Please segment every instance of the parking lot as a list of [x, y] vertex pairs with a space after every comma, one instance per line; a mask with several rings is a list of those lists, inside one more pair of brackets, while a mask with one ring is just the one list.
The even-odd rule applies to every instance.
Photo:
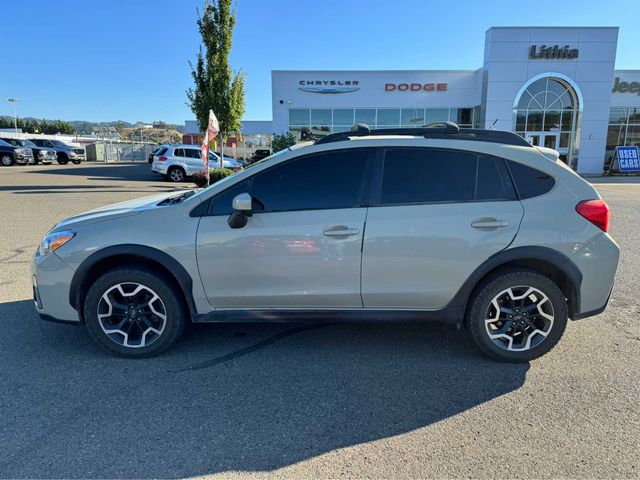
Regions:
[[623, 251], [610, 307], [600, 316], [570, 323], [562, 341], [551, 353], [529, 364], [500, 364], [479, 355], [464, 332], [439, 324], [231, 324], [191, 326], [176, 347], [160, 357], [135, 361], [111, 357], [95, 347], [84, 328], [43, 322], [34, 314], [29, 273], [30, 259], [40, 239], [57, 220], [110, 203], [177, 188], [149, 171], [148, 164], [27, 166], [0, 168], [0, 203], [2, 210], [0, 265], [0, 477], [129, 478], [186, 477], [206, 475], [241, 476], [253, 472], [271, 472], [276, 476], [295, 478], [315, 477], [640, 478], [640, 303], [637, 296], [640, 283], [640, 183], [622, 178], [597, 185], [612, 211], [611, 232]]

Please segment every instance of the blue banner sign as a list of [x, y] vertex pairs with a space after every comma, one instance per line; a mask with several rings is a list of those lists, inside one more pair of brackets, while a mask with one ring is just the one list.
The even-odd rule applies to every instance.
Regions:
[[619, 170], [622, 172], [635, 172], [640, 171], [640, 160], [638, 146], [616, 146]]

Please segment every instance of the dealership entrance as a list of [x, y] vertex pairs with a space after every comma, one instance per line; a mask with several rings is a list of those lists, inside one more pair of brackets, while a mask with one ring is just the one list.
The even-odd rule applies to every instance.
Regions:
[[550, 76], [538, 76], [525, 85], [517, 98], [514, 106], [515, 120], [515, 131], [521, 135], [534, 145], [550, 148], [558, 151], [562, 160], [573, 167], [577, 152], [577, 128], [579, 120], [580, 104], [577, 91], [566, 79]]

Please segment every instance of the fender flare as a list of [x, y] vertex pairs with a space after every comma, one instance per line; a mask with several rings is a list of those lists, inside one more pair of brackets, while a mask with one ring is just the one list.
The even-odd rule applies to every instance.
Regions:
[[72, 307], [82, 315], [78, 309], [81, 298], [82, 288], [86, 281], [89, 273], [94, 266], [107, 258], [122, 255], [130, 255], [162, 265], [176, 281], [185, 299], [192, 318], [198, 314], [193, 296], [193, 279], [184, 267], [173, 257], [157, 248], [136, 244], [120, 244], [98, 250], [85, 259], [76, 270], [71, 281], [69, 293], [69, 301]]
[[562, 253], [549, 247], [539, 246], [524, 246], [505, 249], [493, 255], [476, 268], [460, 288], [450, 303], [445, 309], [449, 311], [450, 317], [459, 319], [465, 316], [469, 301], [474, 290], [485, 276], [495, 269], [515, 261], [540, 260], [552, 264], [562, 271], [569, 280], [576, 296], [572, 299], [575, 304], [573, 310], [580, 313], [580, 289], [582, 281], [582, 273], [569, 257]]

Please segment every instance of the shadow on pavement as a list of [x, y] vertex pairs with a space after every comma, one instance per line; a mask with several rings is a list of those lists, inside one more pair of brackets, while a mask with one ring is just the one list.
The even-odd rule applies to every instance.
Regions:
[[65, 166], [35, 170], [30, 170], [24, 173], [40, 175], [62, 175], [88, 177], [87, 180], [95, 180], [118, 181], [124, 180], [131, 181], [164, 181], [161, 176], [151, 172], [149, 163], [143, 162], [138, 163], [126, 163], [92, 164], [84, 163], [80, 166]]
[[433, 424], [521, 387], [525, 380], [528, 364], [497, 364], [477, 354], [468, 341], [449, 326], [430, 324], [330, 324], [322, 325], [254, 324], [192, 325], [176, 347], [160, 357], [134, 361], [109, 356], [95, 347], [84, 328], [43, 322], [34, 314], [31, 300], [0, 304], [0, 324], [4, 328], [0, 343], [0, 382], [4, 394], [0, 398], [0, 476], [5, 477], [88, 477], [117, 478], [182, 477], [229, 471], [269, 471], [344, 447], [382, 439]]

